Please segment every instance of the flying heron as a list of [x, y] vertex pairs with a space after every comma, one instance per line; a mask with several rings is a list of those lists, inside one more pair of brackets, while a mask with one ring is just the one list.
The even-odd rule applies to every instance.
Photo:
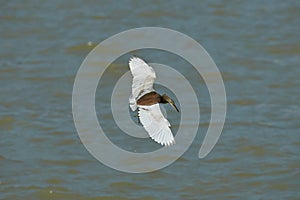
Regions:
[[174, 137], [170, 129], [170, 124], [168, 120], [164, 117], [160, 109], [159, 104], [160, 103], [164, 104], [169, 103], [178, 113], [179, 111], [174, 102], [169, 96], [165, 94], [161, 95], [155, 92], [153, 85], [156, 78], [156, 74], [152, 67], [148, 65], [145, 61], [137, 57], [132, 57], [129, 61], [129, 65], [133, 78], [132, 89], [132, 93], [129, 99], [130, 108], [134, 111], [138, 108], [138, 116], [140, 121], [145, 129], [148, 133], [151, 138], [156, 142], [162, 145], [169, 146], [175, 143]]

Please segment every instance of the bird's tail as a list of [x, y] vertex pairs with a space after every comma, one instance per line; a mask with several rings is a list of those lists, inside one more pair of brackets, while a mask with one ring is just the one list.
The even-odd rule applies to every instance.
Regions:
[[132, 94], [129, 99], [129, 105], [133, 112], [134, 111], [137, 109], [137, 104], [136, 99], [132, 97]]

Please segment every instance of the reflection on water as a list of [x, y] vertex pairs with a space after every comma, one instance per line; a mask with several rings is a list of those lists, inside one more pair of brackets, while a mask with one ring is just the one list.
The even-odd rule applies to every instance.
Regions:
[[[1, 39], [0, 60], [0, 86], [1, 93], [0, 114], [0, 199], [181, 199], [279, 199], [298, 199], [300, 195], [298, 188], [300, 183], [299, 130], [300, 105], [299, 100], [299, 66], [300, 57], [299, 22], [300, 4], [296, 1], [257, 1], [253, 2], [241, 1], [235, 3], [215, 0], [202, 2], [164, 1], [149, 2], [147, 6], [142, 1], [126, 0], [123, 4], [107, 1], [99, 3], [88, 1], [83, 4], [78, 1], [54, 1], [36, 2], [32, 0], [24, 2], [4, 1], [0, 9]], [[210, 115], [210, 104], [209, 95], [203, 81], [185, 60], [166, 52], [150, 50], [133, 52], [152, 62], [167, 64], [177, 69], [188, 78], [198, 95], [201, 111], [201, 120], [197, 137], [188, 151], [172, 165], [162, 170], [146, 174], [127, 174], [115, 171], [96, 161], [86, 150], [80, 141], [73, 124], [71, 108], [71, 94], [75, 75], [81, 63], [90, 50], [94, 48], [97, 43], [118, 32], [140, 26], [157, 26], [175, 29], [192, 37], [201, 43], [214, 59], [224, 78], [228, 101], [228, 111], [226, 124], [220, 139], [213, 151], [203, 161], [197, 158], [198, 151], [209, 123]], [[149, 139], [139, 139], [126, 136], [116, 127], [111, 115], [109, 97], [101, 96], [104, 92], [111, 93], [112, 86], [117, 79], [128, 70], [126, 63], [129, 55], [124, 55], [113, 64], [105, 73], [105, 80], [98, 89], [103, 93], [97, 91], [96, 104], [99, 119], [105, 119], [110, 139], [125, 149], [155, 150], [159, 147]], [[170, 119], [177, 129], [179, 123], [177, 116], [166, 107]]]

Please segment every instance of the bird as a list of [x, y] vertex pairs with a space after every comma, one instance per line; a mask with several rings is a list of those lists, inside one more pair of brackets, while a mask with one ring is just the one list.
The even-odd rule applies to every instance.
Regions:
[[171, 126], [169, 122], [163, 115], [160, 108], [159, 103], [164, 104], [169, 103], [178, 113], [179, 111], [174, 102], [167, 94], [160, 95], [152, 88], [156, 78], [155, 72], [152, 67], [148, 65], [145, 61], [140, 58], [134, 56], [129, 59], [129, 66], [131, 73], [133, 77], [132, 86], [132, 92], [129, 98], [129, 106], [133, 112], [138, 109], [138, 114], [139, 120], [150, 137], [156, 142], [164, 146], [170, 146], [175, 144], [175, 140], [170, 128]]

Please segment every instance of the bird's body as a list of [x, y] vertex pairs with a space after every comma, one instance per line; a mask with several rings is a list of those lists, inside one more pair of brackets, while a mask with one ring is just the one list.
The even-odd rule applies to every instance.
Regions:
[[162, 102], [162, 98], [161, 95], [160, 95], [154, 91], [152, 92], [150, 92], [144, 95], [140, 98], [137, 101], [137, 105], [147, 105], [149, 106], [157, 103], [161, 103]]
[[169, 103], [179, 112], [173, 100], [165, 94], [161, 95], [155, 92], [153, 86], [156, 76], [154, 70], [145, 62], [141, 59], [136, 57], [130, 58], [129, 65], [130, 69], [133, 76], [132, 93], [129, 99], [130, 107], [134, 112], [137, 108], [139, 109], [138, 114], [140, 120], [143, 126], [153, 140], [163, 145], [169, 146], [175, 143], [174, 137], [170, 129], [170, 124], [166, 118], [162, 114], [158, 103]]

